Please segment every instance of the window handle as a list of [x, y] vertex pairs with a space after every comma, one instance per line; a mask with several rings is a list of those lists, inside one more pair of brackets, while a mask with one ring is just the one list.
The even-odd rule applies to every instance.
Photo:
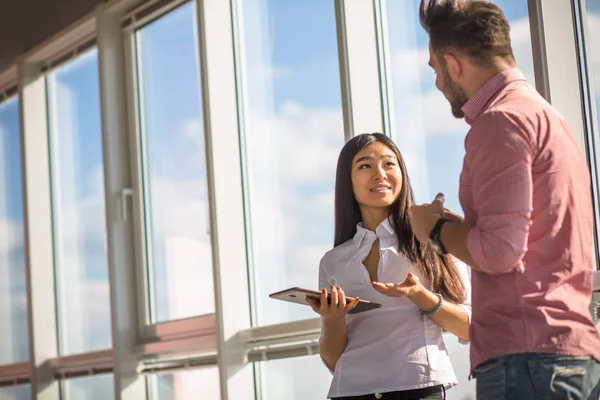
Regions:
[[121, 191], [121, 202], [122, 220], [127, 222], [128, 218], [127, 203], [127, 199], [128, 197], [132, 197], [134, 193], [132, 188], [123, 188]]

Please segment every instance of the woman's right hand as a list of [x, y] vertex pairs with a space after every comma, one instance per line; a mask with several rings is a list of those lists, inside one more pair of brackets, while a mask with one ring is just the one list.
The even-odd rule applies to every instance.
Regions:
[[344, 318], [346, 314], [354, 308], [355, 308], [359, 301], [358, 296], [349, 302], [346, 302], [346, 297], [343, 290], [339, 287], [331, 286], [331, 300], [330, 305], [327, 300], [328, 296], [327, 288], [321, 290], [320, 302], [307, 297], [306, 300], [313, 310], [321, 316], [325, 320]]

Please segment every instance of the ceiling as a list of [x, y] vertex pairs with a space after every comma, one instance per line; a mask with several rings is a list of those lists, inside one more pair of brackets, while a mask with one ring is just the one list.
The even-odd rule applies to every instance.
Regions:
[[93, 11], [96, 5], [105, 2], [101, 0], [0, 0], [0, 72], [10, 66], [18, 56], [35, 47], [70, 25]]

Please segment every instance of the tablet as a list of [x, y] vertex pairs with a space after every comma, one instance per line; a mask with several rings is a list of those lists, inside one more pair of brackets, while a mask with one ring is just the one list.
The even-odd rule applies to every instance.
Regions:
[[[308, 297], [320, 302], [321, 292], [297, 287], [293, 287], [285, 290], [270, 294], [269, 297], [274, 299], [281, 300], [303, 305], [309, 306], [305, 299]], [[380, 308], [381, 304], [360, 299], [356, 307], [349, 311], [349, 314], [354, 314], [375, 309]], [[346, 301], [349, 302], [355, 298], [346, 296]], [[328, 302], [330, 302], [331, 295], [328, 290]]]

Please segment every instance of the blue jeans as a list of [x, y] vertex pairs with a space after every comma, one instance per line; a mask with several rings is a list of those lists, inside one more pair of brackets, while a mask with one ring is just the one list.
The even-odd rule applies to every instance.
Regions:
[[499, 357], [489, 360], [477, 366], [474, 370], [476, 381], [477, 400], [598, 400], [600, 395], [600, 363], [589, 357], [576, 357], [552, 354], [517, 354]]

